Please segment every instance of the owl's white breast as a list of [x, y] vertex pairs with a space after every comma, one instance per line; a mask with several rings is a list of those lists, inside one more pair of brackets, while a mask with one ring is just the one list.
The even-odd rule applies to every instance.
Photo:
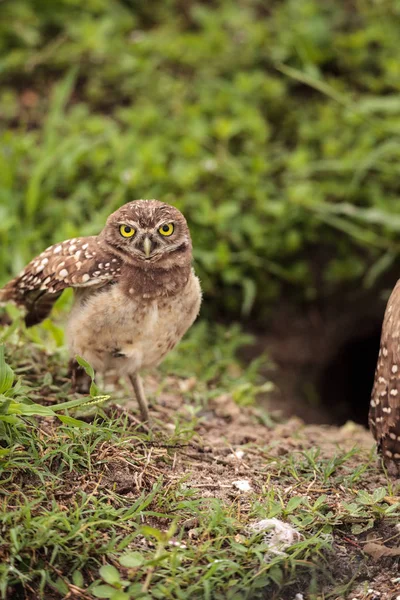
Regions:
[[180, 293], [171, 297], [152, 300], [128, 299], [117, 284], [100, 291], [83, 290], [77, 294], [75, 303], [70, 315], [67, 330], [67, 337], [72, 356], [77, 354], [87, 359], [96, 371], [105, 372], [112, 369], [120, 375], [136, 372], [141, 369], [157, 365], [177, 343], [194, 321], [198, 313], [201, 301], [201, 292], [198, 278], [192, 273], [186, 285]]

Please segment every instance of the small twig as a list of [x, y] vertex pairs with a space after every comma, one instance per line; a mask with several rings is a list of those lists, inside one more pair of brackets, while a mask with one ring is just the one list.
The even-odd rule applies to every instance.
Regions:
[[346, 542], [354, 547], [361, 549], [361, 548], [360, 544], [359, 544], [350, 538], [349, 538], [346, 536], [342, 536], [342, 539]]

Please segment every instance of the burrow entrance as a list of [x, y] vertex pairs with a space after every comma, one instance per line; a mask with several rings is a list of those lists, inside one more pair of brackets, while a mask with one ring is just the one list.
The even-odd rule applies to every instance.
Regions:
[[367, 425], [370, 398], [379, 348], [384, 306], [382, 302], [365, 310], [361, 316], [359, 306], [352, 311], [336, 310], [335, 314], [321, 316], [316, 311], [304, 315], [284, 313], [276, 316], [270, 331], [258, 338], [254, 356], [264, 350], [274, 363], [274, 367], [267, 369], [266, 376], [276, 385], [276, 390], [265, 400], [266, 408], [285, 417], [298, 416], [307, 423], [341, 425], [350, 420], [363, 425]]
[[380, 326], [367, 335], [350, 337], [342, 346], [338, 348], [334, 356], [321, 371], [317, 385], [317, 390], [321, 401], [330, 412], [332, 419], [332, 423], [340, 425], [349, 420], [367, 426], [369, 403], [372, 388], [380, 341]]

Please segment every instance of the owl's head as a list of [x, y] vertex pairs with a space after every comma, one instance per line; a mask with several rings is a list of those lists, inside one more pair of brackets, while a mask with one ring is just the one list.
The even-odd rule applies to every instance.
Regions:
[[189, 229], [182, 213], [176, 208], [156, 200], [137, 200], [126, 204], [110, 215], [101, 235], [105, 238], [106, 242], [124, 259], [138, 266], [149, 266], [155, 263], [159, 266], [167, 268], [177, 265], [185, 265], [191, 258], [192, 244]]

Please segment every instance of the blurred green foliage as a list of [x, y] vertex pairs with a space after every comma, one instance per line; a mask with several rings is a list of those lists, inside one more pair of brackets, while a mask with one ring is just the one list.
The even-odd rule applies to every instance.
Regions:
[[195, 258], [208, 301], [205, 306], [216, 313], [248, 314], [254, 304], [260, 312], [269, 310], [286, 289], [294, 298], [311, 300], [332, 293], [345, 282], [370, 285], [391, 266], [399, 251], [400, 65], [398, 54], [400, 0], [293, 0], [277, 1], [250, 0], [197, 2], [190, 0], [85, 0], [14, 0], [0, 3], [0, 117], [2, 124], [0, 147], [0, 278], [1, 284], [48, 244], [72, 236], [97, 233], [111, 210], [132, 199], [157, 197], [182, 209], [189, 221], [195, 242]]

